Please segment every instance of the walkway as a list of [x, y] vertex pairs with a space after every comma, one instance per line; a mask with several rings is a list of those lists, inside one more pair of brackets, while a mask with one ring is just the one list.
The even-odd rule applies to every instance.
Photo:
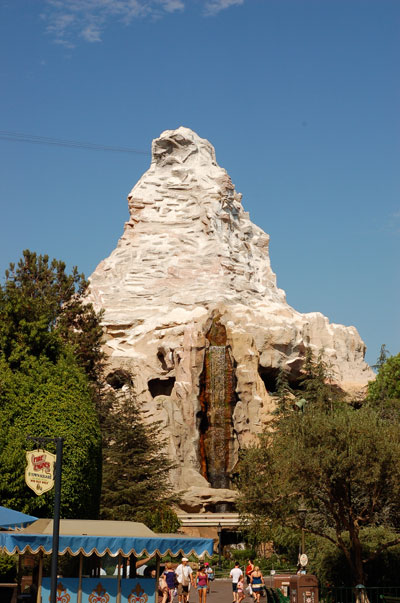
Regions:
[[[215, 580], [211, 585], [211, 592], [207, 596], [207, 603], [232, 603], [233, 599], [232, 592], [232, 586], [230, 580]], [[198, 594], [197, 590], [191, 589], [189, 603], [199, 603]], [[246, 596], [243, 603], [252, 603], [253, 599], [249, 596]]]

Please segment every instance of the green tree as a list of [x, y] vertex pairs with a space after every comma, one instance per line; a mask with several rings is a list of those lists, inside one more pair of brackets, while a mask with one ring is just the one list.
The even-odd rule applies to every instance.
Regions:
[[277, 377], [276, 384], [276, 392], [277, 406], [276, 410], [274, 414], [280, 417], [284, 414], [291, 411], [296, 400], [294, 392], [290, 385], [289, 380], [289, 374], [287, 370], [282, 366], [280, 366]]
[[100, 406], [99, 411], [103, 440], [103, 478], [101, 502], [101, 516], [106, 519], [142, 521], [156, 531], [173, 532], [179, 527], [179, 522], [172, 506], [180, 500], [170, 481], [170, 471], [174, 466], [165, 451], [165, 443], [159, 423], [146, 423], [144, 413], [139, 410], [130, 388], [127, 385], [119, 395], [110, 392], [99, 400]]
[[329, 542], [343, 553], [354, 585], [366, 583], [365, 566], [384, 550], [400, 543], [400, 535], [383, 540], [377, 548], [369, 551], [363, 544], [366, 529], [380, 525], [395, 532], [399, 519], [398, 502], [400, 478], [400, 427], [398, 422], [388, 421], [376, 410], [366, 405], [357, 410], [342, 401], [330, 387], [324, 394], [322, 386], [324, 367], [313, 373], [318, 382], [304, 391], [305, 398], [313, 394], [302, 413], [296, 412], [287, 413], [274, 422], [274, 430], [268, 426], [256, 444], [243, 452], [239, 468], [239, 509], [246, 520], [301, 529], [298, 506], [305, 503], [308, 510], [305, 530]]
[[[352, 580], [350, 568], [342, 551], [330, 542], [309, 536], [307, 540], [307, 552], [309, 559], [309, 570], [313, 573], [317, 574], [320, 581], [323, 585], [348, 586]], [[398, 583], [398, 569], [400, 561], [400, 546], [394, 546], [383, 550], [370, 561], [365, 564], [365, 571], [367, 578], [367, 583], [374, 586], [389, 587]], [[364, 558], [371, 556], [383, 543], [396, 539], [396, 534], [382, 527], [364, 528], [361, 534], [363, 553]], [[348, 546], [350, 545], [348, 535], [344, 537]]]
[[380, 350], [379, 356], [375, 365], [372, 365], [372, 369], [373, 368], [378, 371], [381, 367], [386, 361], [389, 356], [390, 358], [390, 352], [386, 349], [386, 344], [382, 344]]
[[65, 437], [63, 466], [61, 512], [63, 517], [96, 517], [99, 506], [101, 467], [101, 442], [99, 425], [94, 402], [95, 389], [92, 384], [99, 379], [102, 359], [100, 315], [96, 314], [93, 308], [82, 301], [87, 285], [83, 275], [75, 268], [67, 275], [64, 263], [26, 250], [17, 265], [11, 264], [0, 290], [0, 407], [2, 420], [0, 427], [0, 497], [3, 504], [39, 516], [50, 516], [52, 512], [53, 491], [38, 497], [24, 483], [25, 451], [28, 446], [26, 435], [60, 437]]
[[370, 404], [377, 405], [390, 401], [396, 400], [400, 402], [400, 354], [387, 358], [379, 368], [379, 371], [375, 380], [369, 383], [367, 399]]
[[102, 329], [100, 325], [100, 315], [95, 312], [91, 304], [84, 303], [84, 296], [88, 284], [83, 274], [79, 274], [76, 267], [67, 275], [65, 263], [54, 259], [50, 262], [47, 255], [40, 255], [26, 249], [16, 267], [13, 263], [6, 272], [4, 285], [0, 289], [0, 352], [6, 359], [12, 368], [18, 368], [22, 362], [31, 356], [38, 358], [44, 356], [53, 361], [57, 360], [65, 344], [71, 345], [78, 361], [92, 380], [97, 378], [101, 369], [102, 354], [101, 349]]
[[329, 365], [325, 360], [323, 350], [321, 350], [316, 359], [311, 349], [307, 347], [303, 367], [303, 375], [300, 381], [300, 391], [297, 392], [297, 396], [305, 399], [306, 403], [323, 408], [328, 408], [332, 409], [333, 405], [338, 402], [341, 398], [340, 392], [332, 384], [333, 375]]
[[[42, 356], [38, 359], [31, 357], [21, 363], [19, 370], [12, 370], [4, 359], [0, 359], [0, 405], [2, 420], [0, 426], [0, 498], [2, 504], [36, 516], [52, 517], [54, 491], [38, 496], [25, 485], [24, 474], [26, 462], [25, 452], [33, 445], [27, 442], [27, 435], [41, 436], [64, 437], [61, 502], [61, 515], [65, 518], [96, 518], [99, 507], [101, 471], [101, 440], [98, 420], [87, 377], [71, 352], [67, 351], [54, 363]], [[55, 453], [54, 445], [49, 443], [45, 448]]]

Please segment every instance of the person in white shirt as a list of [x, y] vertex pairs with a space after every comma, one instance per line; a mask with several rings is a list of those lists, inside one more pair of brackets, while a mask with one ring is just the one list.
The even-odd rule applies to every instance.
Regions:
[[240, 568], [240, 566], [239, 562], [235, 562], [235, 566], [230, 572], [230, 576], [232, 580], [233, 602], [233, 603], [237, 603], [238, 601], [238, 596], [237, 587], [239, 579], [243, 576], [243, 572]]
[[177, 578], [178, 584], [178, 599], [179, 603], [187, 603], [189, 596], [189, 589], [190, 583], [193, 587], [195, 586], [194, 581], [192, 568], [188, 564], [188, 559], [185, 557], [183, 557], [180, 565], [176, 568], [175, 573]]

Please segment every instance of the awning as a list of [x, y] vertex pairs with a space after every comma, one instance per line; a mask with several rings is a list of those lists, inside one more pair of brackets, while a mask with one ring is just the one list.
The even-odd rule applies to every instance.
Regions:
[[10, 528], [14, 529], [20, 527], [24, 527], [37, 520], [37, 518], [2, 506], [0, 506], [0, 528]]
[[[168, 554], [173, 556], [194, 554], [198, 557], [213, 554], [213, 539], [207, 539], [182, 537], [178, 535], [157, 535], [143, 524], [134, 522], [103, 521], [87, 520], [60, 520], [59, 552], [60, 556], [68, 553], [75, 556], [81, 553], [86, 556], [94, 554], [101, 557], [107, 554], [115, 557], [119, 555], [126, 557], [132, 554], [138, 557], [142, 555], [151, 556], [157, 553], [162, 556]], [[49, 555], [52, 551], [52, 520], [43, 519], [37, 521], [23, 531], [16, 533], [5, 532], [0, 534], [0, 549], [6, 554], [25, 553], [35, 553], [42, 552]]]

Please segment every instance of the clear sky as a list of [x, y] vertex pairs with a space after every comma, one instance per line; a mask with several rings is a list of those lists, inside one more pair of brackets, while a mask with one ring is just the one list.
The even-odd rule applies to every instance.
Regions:
[[[280, 287], [286, 291], [288, 302], [299, 311], [321, 311], [333, 322], [356, 326], [368, 347], [367, 361], [374, 363], [384, 342], [392, 354], [400, 353], [400, 253], [400, 110], [400, 0], [2, 0], [0, 4], [1, 85], [0, 104], [0, 205], [0, 275], [27, 248], [65, 261], [69, 267], [76, 265], [87, 275], [114, 249], [128, 215], [126, 195], [149, 165], [151, 140], [167, 129], [188, 126], [215, 145], [218, 163], [228, 171], [252, 220], [271, 235], [270, 257]], [[11, 141], [4, 131], [136, 149], [145, 153], [122, 153]]]

